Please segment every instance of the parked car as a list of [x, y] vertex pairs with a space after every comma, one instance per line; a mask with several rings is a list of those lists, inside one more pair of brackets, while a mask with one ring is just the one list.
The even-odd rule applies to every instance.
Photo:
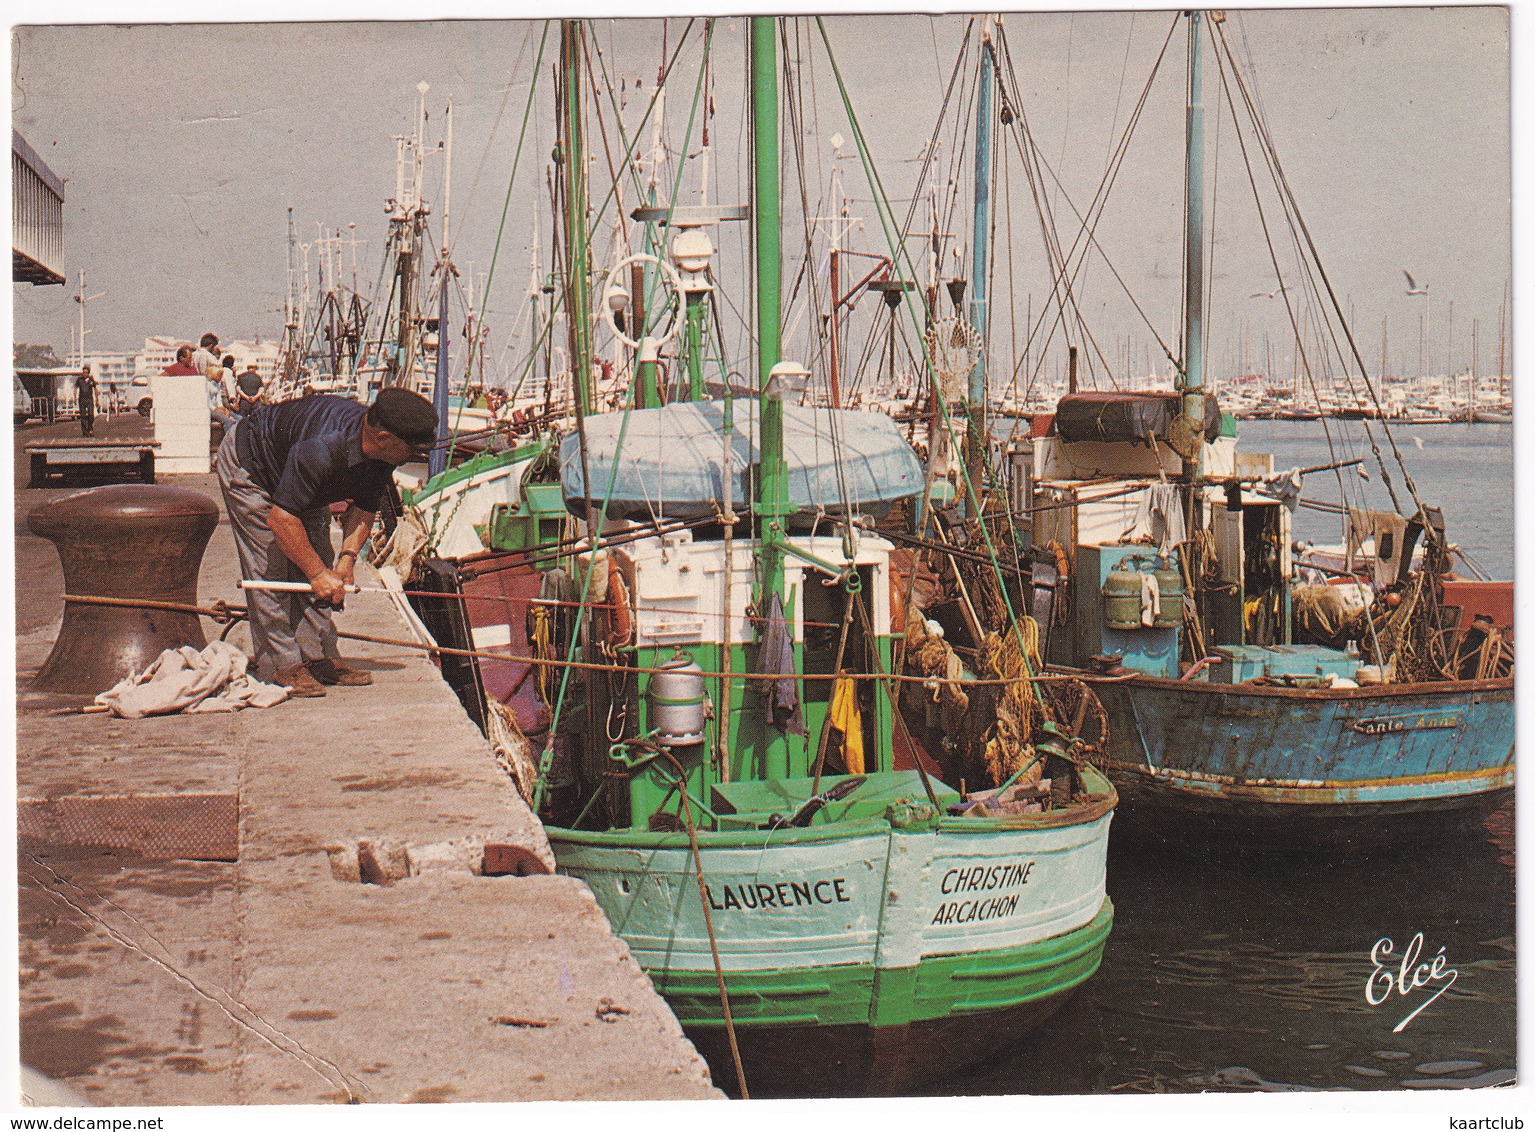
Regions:
[[[133, 378], [131, 382], [131, 388], [128, 399], [131, 403], [137, 398], [135, 406], [138, 413], [146, 419], [150, 417], [152, 410], [152, 398], [148, 392], [149, 381], [148, 377], [140, 375]], [[133, 388], [141, 391], [134, 393]]]
[[33, 407], [32, 398], [21, 379], [19, 375], [13, 373], [14, 389], [13, 403], [14, 407], [14, 423], [18, 427], [26, 423], [33, 416]]

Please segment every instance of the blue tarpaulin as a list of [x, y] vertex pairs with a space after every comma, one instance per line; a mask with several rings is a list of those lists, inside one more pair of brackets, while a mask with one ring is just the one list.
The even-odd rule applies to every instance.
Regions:
[[[609, 412], [585, 419], [592, 491], [585, 490], [579, 436], [566, 436], [560, 448], [562, 490], [568, 509], [583, 516], [588, 494], [597, 506], [609, 495], [608, 518], [701, 518], [714, 514], [723, 503], [726, 465], [723, 437], [724, 402], [702, 400], [628, 412]], [[791, 504], [802, 513], [855, 511], [879, 516], [896, 500], [920, 494], [924, 480], [922, 464], [892, 418], [865, 410], [830, 409], [785, 405], [785, 446]], [[746, 469], [758, 460], [756, 402], [736, 401], [728, 465], [733, 506], [739, 513], [751, 499]]]

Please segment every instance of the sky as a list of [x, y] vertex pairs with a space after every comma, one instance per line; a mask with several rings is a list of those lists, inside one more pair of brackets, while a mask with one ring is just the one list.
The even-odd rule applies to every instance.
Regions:
[[[551, 241], [546, 183], [553, 140], [549, 39], [516, 179], [508, 192], [542, 24], [513, 21], [89, 25], [13, 27], [12, 123], [66, 182], [66, 288], [12, 285], [14, 339], [69, 349], [80, 308], [72, 299], [84, 270], [90, 349], [134, 350], [152, 333], [191, 339], [210, 329], [225, 339], [280, 336], [287, 277], [289, 207], [300, 244], [314, 241], [320, 224], [357, 241], [342, 258], [367, 290], [381, 275], [386, 199], [394, 193], [394, 136], [411, 130], [418, 82], [427, 82], [428, 145], [441, 137], [442, 108], [453, 100], [452, 226], [460, 275], [481, 287], [501, 234], [488, 311], [495, 366], [514, 367], [536, 241], [546, 262]], [[1280, 158], [1373, 373], [1386, 337], [1388, 371], [1441, 373], [1468, 365], [1475, 320], [1481, 373], [1494, 372], [1500, 314], [1510, 273], [1509, 26], [1505, 8], [1233, 10], [1227, 35], [1246, 59]], [[1063, 193], [1084, 208], [1174, 16], [1148, 11], [1013, 14], [1004, 19], [1011, 92], [1050, 168], [1045, 189], [1066, 242], [1074, 237]], [[1169, 52], [1096, 233], [1125, 288], [1096, 259], [1086, 270], [1079, 300], [1104, 367], [1133, 372], [1157, 365], [1155, 339], [1124, 293], [1128, 288], [1164, 342], [1178, 338], [1184, 59], [1179, 39]], [[968, 17], [840, 15], [825, 23], [852, 102], [890, 197], [910, 192]], [[1297, 278], [1283, 254], [1278, 280], [1240, 186], [1245, 175], [1225, 110], [1210, 127], [1216, 222], [1209, 353], [1216, 372], [1293, 372], [1283, 302], [1261, 295]], [[993, 377], [1011, 366], [1051, 287], [1016, 140], [1003, 139], [997, 214], [998, 273], [993, 282]], [[805, 133], [811, 213], [825, 215], [834, 163], [865, 227], [848, 242], [866, 253], [886, 250], [815, 28], [799, 25], [807, 51]], [[738, 91], [744, 20], [718, 20], [713, 48], [713, 199], [743, 203], [747, 161]], [[591, 27], [632, 129], [655, 78], [663, 41], [674, 49], [686, 22], [596, 20]], [[673, 147], [686, 130], [703, 34], [695, 24], [667, 95]], [[717, 233], [722, 281], [738, 278], [748, 225], [724, 225]], [[131, 18], [143, 5], [63, 4], [69, 19]], [[872, 302], [849, 316], [851, 337], [867, 345], [879, 333]], [[967, 274], [968, 220], [953, 218], [960, 253], [944, 273]], [[426, 195], [441, 210], [441, 160], [429, 160]], [[599, 225], [595, 262], [612, 262], [611, 225]], [[969, 185], [952, 143], [941, 176]], [[698, 161], [682, 176], [683, 198], [697, 199]], [[786, 212], [798, 213], [798, 183], [786, 176]], [[1404, 269], [1430, 290], [1408, 297]], [[836, 135], [849, 161], [830, 160]]]

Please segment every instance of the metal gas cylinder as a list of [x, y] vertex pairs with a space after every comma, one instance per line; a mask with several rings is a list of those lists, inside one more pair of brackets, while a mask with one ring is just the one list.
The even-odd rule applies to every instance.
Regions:
[[1182, 627], [1183, 611], [1185, 588], [1181, 571], [1176, 564], [1163, 564], [1166, 560], [1160, 558], [1158, 567], [1152, 571], [1158, 586], [1161, 613], [1153, 620], [1153, 627], [1162, 629]]
[[1124, 558], [1108, 574], [1102, 589], [1105, 623], [1109, 628], [1119, 630], [1134, 630], [1142, 628], [1140, 617], [1142, 577], [1141, 572], [1131, 567], [1129, 558]]
[[[133, 599], [195, 605], [201, 558], [218, 521], [219, 510], [212, 500], [195, 491], [177, 487], [123, 484], [78, 491], [41, 504], [27, 516], [30, 530], [54, 543], [62, 563], [65, 596]], [[189, 645], [201, 650], [207, 643], [197, 614], [66, 601], [60, 633], [48, 658], [31, 683], [38, 689], [77, 695], [103, 692], [127, 675], [143, 670], [165, 650]]]
[[649, 694], [652, 706], [652, 720], [657, 732], [657, 743], [667, 747], [682, 747], [702, 743], [708, 711], [703, 671], [690, 654], [679, 649], [652, 678]]

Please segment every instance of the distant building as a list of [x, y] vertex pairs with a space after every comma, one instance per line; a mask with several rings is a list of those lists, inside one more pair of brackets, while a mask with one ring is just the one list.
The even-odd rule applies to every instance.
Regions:
[[174, 362], [177, 349], [182, 344], [195, 344], [196, 338], [191, 340], [160, 336], [145, 337], [143, 350], [136, 356], [135, 375], [144, 376], [159, 374]]
[[58, 285], [63, 283], [63, 211], [64, 191], [63, 180], [53, 173], [19, 133], [13, 130], [12, 179], [13, 211], [13, 281], [42, 285]]
[[225, 345], [224, 350], [236, 358], [236, 372], [243, 372], [249, 363], [254, 362], [263, 381], [270, 384], [280, 375], [281, 345], [276, 342], [262, 342], [259, 338], [253, 341], [236, 340]]

